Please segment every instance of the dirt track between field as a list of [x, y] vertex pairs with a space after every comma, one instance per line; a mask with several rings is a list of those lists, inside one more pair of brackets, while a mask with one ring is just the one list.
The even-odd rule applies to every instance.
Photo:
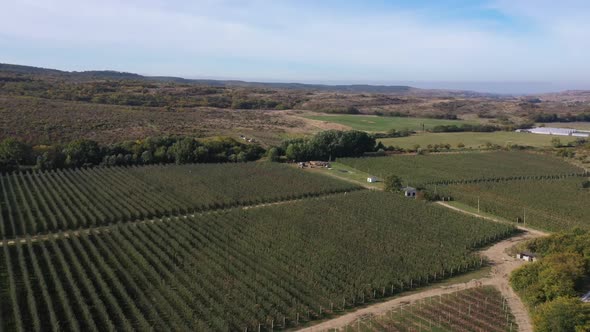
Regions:
[[[490, 276], [465, 283], [460, 283], [435, 289], [429, 289], [421, 292], [395, 298], [391, 300], [366, 307], [316, 325], [302, 329], [302, 331], [319, 331], [336, 330], [352, 323], [356, 320], [367, 315], [377, 315], [386, 313], [391, 309], [402, 304], [411, 303], [429, 297], [446, 294], [480, 285], [488, 285], [496, 287], [506, 298], [521, 332], [533, 331], [531, 321], [525, 306], [509, 285], [509, 276], [512, 271], [525, 263], [508, 255], [506, 250], [519, 243], [537, 237], [548, 235], [544, 232], [518, 226], [523, 233], [500, 242], [480, 252], [489, 260], [492, 267]], [[32, 242], [48, 240], [54, 238], [76, 236], [93, 233], [109, 232], [111, 228], [118, 226], [115, 224], [83, 229], [58, 232], [27, 237], [18, 237], [0, 242], [0, 247], [4, 245], [14, 245], [18, 243], [26, 243], [29, 238]], [[186, 218], [208, 213], [216, 212], [220, 210], [212, 210], [198, 213], [144, 220], [125, 222], [135, 224], [153, 222], [164, 219], [175, 218]], [[498, 219], [463, 210], [443, 202], [436, 202], [442, 206], [463, 213], [495, 222], [504, 222]], [[265, 203], [239, 207], [243, 209], [250, 209], [260, 207], [294, 203], [308, 198], [298, 198], [289, 200]], [[340, 195], [346, 193], [334, 193], [314, 197], [310, 199], [322, 199], [334, 195]]]
[[[400, 305], [414, 302], [429, 297], [447, 294], [466, 289], [480, 286], [492, 286], [498, 289], [506, 299], [517, 324], [520, 332], [533, 332], [531, 320], [524, 304], [512, 289], [509, 283], [509, 277], [511, 272], [526, 263], [508, 255], [506, 250], [524, 241], [549, 234], [521, 227], [517, 227], [523, 232], [515, 236], [497, 243], [490, 247], [481, 251], [481, 254], [487, 257], [492, 268], [489, 276], [484, 278], [476, 279], [466, 283], [460, 283], [435, 289], [429, 289], [421, 292], [395, 298], [391, 300], [366, 307], [316, 325], [302, 329], [301, 331], [330, 331], [338, 330], [368, 315], [381, 315]], [[442, 206], [464, 213], [496, 222], [503, 222], [497, 219], [480, 215], [457, 208], [442, 202], [437, 202]]]
[[207, 210], [199, 212], [173, 216], [163, 216], [158, 218], [144, 219], [130, 221], [126, 221], [110, 225], [105, 225], [86, 228], [73, 230], [65, 230], [30, 236], [19, 236], [1, 241], [0, 242], [0, 247], [5, 245], [10, 246], [14, 245], [17, 243], [25, 244], [29, 240], [32, 242], [44, 241], [49, 240], [52, 238], [56, 239], [62, 237], [80, 236], [80, 234], [99, 234], [102, 232], [109, 232], [111, 228], [124, 224], [132, 224], [153, 223], [161, 220], [174, 218], [181, 219], [187, 219], [187, 218], [225, 210], [240, 209], [246, 210], [263, 207], [279, 205], [290, 204], [306, 200], [315, 199], [323, 199], [338, 195], [345, 195], [349, 192], [357, 191], [362, 189], [355, 189], [346, 191], [331, 193], [321, 194], [314, 196], [302, 198], [297, 198], [257, 204], [251, 205], [244, 205], [236, 207]]

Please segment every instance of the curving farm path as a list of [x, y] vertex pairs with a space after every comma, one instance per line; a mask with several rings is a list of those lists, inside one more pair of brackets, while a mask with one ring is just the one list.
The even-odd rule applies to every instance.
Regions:
[[[394, 307], [400, 305], [414, 302], [429, 297], [451, 293], [457, 291], [482, 285], [490, 285], [498, 289], [506, 299], [521, 332], [533, 332], [531, 321], [525, 306], [509, 284], [509, 276], [512, 271], [526, 263], [506, 254], [507, 250], [515, 245], [527, 240], [547, 235], [547, 233], [522, 227], [517, 227], [524, 232], [498, 243], [480, 252], [489, 260], [492, 267], [491, 274], [487, 277], [436, 289], [429, 289], [421, 292], [395, 298], [388, 301], [369, 306], [313, 326], [301, 329], [300, 331], [334, 331], [352, 323], [356, 320], [367, 315], [377, 315], [386, 313]], [[454, 207], [443, 202], [437, 202], [443, 206], [467, 214], [497, 222], [502, 222], [493, 218], [480, 215]]]
[[102, 232], [108, 232], [113, 228], [123, 224], [133, 224], [152, 223], [167, 219], [185, 219], [199, 215], [214, 213], [225, 210], [240, 209], [245, 210], [277, 205], [290, 204], [308, 200], [316, 200], [325, 199], [334, 196], [341, 195], [345, 195], [352, 191], [361, 190], [361, 188], [347, 191], [321, 194], [317, 196], [302, 198], [295, 198], [248, 205], [243, 205], [236, 207], [232, 207], [216, 209], [206, 210], [198, 212], [178, 215], [174, 216], [168, 216], [156, 217], [148, 219], [140, 219], [99, 226], [94, 226], [86, 228], [60, 230], [37, 235], [21, 236], [0, 240], [0, 247], [5, 246], [12, 246], [18, 243], [24, 244], [28, 241], [34, 242], [41, 241], [46, 241], [53, 238], [77, 236], [94, 233], [99, 234]]

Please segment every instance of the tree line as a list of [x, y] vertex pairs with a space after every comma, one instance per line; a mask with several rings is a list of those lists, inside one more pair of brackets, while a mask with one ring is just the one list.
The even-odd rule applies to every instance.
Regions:
[[543, 113], [537, 114], [532, 117], [533, 121], [542, 123], [559, 122], [585, 122], [590, 121], [590, 112], [584, 112], [586, 113], [574, 114], [568, 113], [564, 115]]
[[579, 296], [590, 273], [590, 231], [578, 229], [565, 233], [559, 233], [543, 238], [532, 240], [526, 247], [541, 257], [539, 261], [525, 265], [511, 274], [511, 284], [532, 310], [535, 331], [543, 332], [564, 331], [590, 331], [590, 304], [581, 302]]
[[368, 152], [372, 152], [376, 150], [376, 142], [375, 137], [365, 132], [353, 130], [349, 131], [328, 130], [318, 133], [310, 138], [301, 138], [286, 140], [279, 147], [271, 148], [268, 154], [270, 159], [274, 161], [279, 160], [282, 156], [288, 160], [293, 161], [320, 160], [333, 160], [340, 157], [358, 157]]
[[84, 139], [75, 140], [66, 144], [59, 144], [48, 146], [34, 146], [14, 138], [8, 138], [0, 142], [0, 172], [5, 172], [32, 168], [41, 170], [95, 166], [142, 165], [164, 163], [174, 163], [178, 164], [195, 163], [243, 162], [260, 159], [266, 151], [258, 145], [245, 144], [228, 137], [219, 137], [208, 139], [197, 139], [190, 137], [177, 136], [179, 137], [150, 137], [144, 140], [130, 141], [108, 145], [102, 145], [95, 141]]
[[503, 129], [498, 126], [493, 125], [479, 124], [463, 124], [461, 125], [438, 125], [432, 128], [431, 132], [437, 133], [446, 132], [490, 132], [499, 131]]
[[258, 160], [266, 156], [270, 161], [284, 161], [327, 160], [339, 157], [357, 157], [376, 150], [376, 141], [372, 135], [359, 131], [339, 131], [332, 130], [318, 133], [314, 137], [286, 140], [280, 145], [266, 150], [258, 144], [246, 144], [229, 137], [220, 137], [201, 139], [183, 136], [157, 137], [149, 137], [143, 140], [129, 141], [107, 145], [102, 145], [93, 140], [81, 139], [64, 144], [34, 146], [14, 138], [7, 138], [0, 142], [0, 172], [31, 169], [43, 170], [97, 166], [117, 166], [130, 165], [206, 163], [242, 162]]

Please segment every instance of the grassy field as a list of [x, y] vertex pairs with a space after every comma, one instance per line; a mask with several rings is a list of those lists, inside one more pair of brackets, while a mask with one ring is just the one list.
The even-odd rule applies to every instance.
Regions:
[[381, 181], [370, 183], [367, 182], [367, 178], [372, 175], [356, 169], [344, 164], [337, 162], [331, 162], [331, 169], [323, 168], [318, 168], [308, 169], [309, 171], [335, 177], [343, 180], [360, 184], [367, 188], [383, 189], [385, 185]]
[[446, 295], [427, 298], [410, 304], [397, 307], [382, 315], [370, 317], [363, 317], [341, 330], [345, 332], [376, 331], [430, 331], [434, 332], [461, 331], [517, 331], [518, 329], [514, 321], [514, 317], [504, 303], [504, 299], [499, 291], [490, 286], [460, 291]]
[[467, 148], [477, 149], [484, 147], [489, 143], [502, 146], [515, 145], [539, 147], [551, 146], [551, 141], [554, 137], [558, 137], [562, 143], [574, 142], [576, 138], [564, 136], [538, 135], [526, 133], [507, 132], [480, 133], [472, 132], [450, 133], [421, 133], [407, 137], [379, 139], [386, 146], [397, 146], [403, 148], [412, 148], [416, 145], [420, 145], [420, 147], [425, 148], [429, 145], [442, 144], [450, 144], [454, 150], [461, 143]]
[[581, 185], [585, 178], [575, 177], [566, 179], [544, 180], [522, 180], [473, 184], [442, 186], [437, 187], [438, 192], [446, 196], [452, 196], [455, 200], [473, 207], [477, 207], [479, 197], [481, 211], [502, 217], [513, 222], [519, 221], [535, 228], [553, 231], [567, 230], [578, 227], [590, 229], [590, 222], [587, 217], [590, 213], [590, 189], [583, 189]]
[[530, 176], [557, 175], [577, 173], [582, 173], [583, 170], [552, 156], [523, 152], [497, 151], [495, 152], [476, 152], [445, 154], [411, 155], [402, 155], [386, 157], [351, 158], [340, 158], [338, 162], [363, 172], [382, 178], [392, 174], [401, 177], [404, 184], [417, 185], [433, 182], [467, 180], [516, 176]]
[[581, 130], [590, 130], [590, 122], [571, 122], [567, 123], [561, 122], [553, 122], [555, 123], [550, 123], [536, 124], [539, 125], [543, 125], [547, 127], [566, 128], [571, 128]]
[[383, 192], [358, 191], [351, 193], [251, 209], [235, 209], [184, 217], [172, 217], [152, 222], [115, 224], [108, 230], [66, 237], [61, 235], [42, 241], [4, 245], [0, 253], [0, 326], [5, 330], [47, 330], [58, 325], [64, 330], [150, 330], [208, 330], [231, 331], [255, 330], [261, 325], [264, 330], [292, 327], [381, 299], [480, 267], [482, 259], [473, 250], [513, 234], [513, 226], [489, 222], [430, 204]]
[[305, 117], [310, 119], [336, 123], [348, 126], [353, 129], [372, 132], [384, 132], [391, 129], [402, 130], [408, 129], [418, 131], [430, 129], [438, 125], [459, 125], [465, 123], [473, 124], [477, 122], [456, 120], [445, 120], [425, 118], [399, 117], [374, 116], [368, 115], [313, 115]]

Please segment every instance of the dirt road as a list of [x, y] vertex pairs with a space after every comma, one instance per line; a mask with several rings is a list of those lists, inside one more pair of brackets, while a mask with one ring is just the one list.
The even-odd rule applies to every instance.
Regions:
[[[491, 217], [464, 210], [460, 208], [447, 204], [449, 203], [438, 201], [437, 204], [442, 206], [456, 211], [459, 212], [477, 217], [488, 220], [501, 223], [507, 223], [504, 221]], [[516, 226], [519, 230], [525, 231], [532, 234], [536, 237], [545, 236], [549, 235], [549, 233], [525, 227], [520, 226]]]
[[90, 227], [73, 230], [65, 230], [30, 236], [19, 236], [3, 240], [0, 240], [0, 247], [5, 246], [12, 246], [18, 243], [25, 244], [29, 240], [32, 242], [43, 241], [65, 237], [77, 236], [93, 233], [109, 232], [111, 228], [116, 227], [121, 224], [132, 224], [153, 223], [161, 220], [170, 219], [186, 219], [190, 217], [212, 213], [216, 213], [223, 210], [241, 209], [245, 210], [277, 205], [291, 204], [307, 200], [313, 200], [326, 199], [334, 196], [345, 195], [349, 192], [353, 192], [362, 189], [352, 189], [347, 191], [321, 194], [317, 196], [312, 197], [288, 199], [265, 203], [261, 203], [250, 205], [243, 205], [239, 207], [231, 208], [226, 208], [207, 210], [200, 212], [175, 216], [163, 216], [158, 218], [148, 219], [143, 219], [121, 222], [117, 224]]
[[[496, 287], [506, 298], [521, 332], [528, 332], [532, 331], [531, 321], [525, 306], [509, 285], [509, 276], [512, 271], [521, 266], [524, 262], [508, 255], [505, 250], [519, 243], [537, 237], [547, 235], [546, 233], [519, 227], [523, 233], [500, 242], [481, 252], [489, 261], [492, 266], [490, 276], [465, 283], [461, 283], [446, 287], [426, 290], [422, 292], [400, 297], [355, 311], [336, 318], [301, 330], [302, 331], [321, 331], [336, 330], [352, 323], [357, 319], [363, 316], [372, 314], [377, 315], [386, 313], [391, 309], [401, 304], [410, 303], [429, 297], [446, 294], [469, 288], [476, 287], [478, 283]], [[493, 218], [479, 215], [439, 202], [444, 206], [460, 212], [465, 213], [497, 222], [502, 222]]]

